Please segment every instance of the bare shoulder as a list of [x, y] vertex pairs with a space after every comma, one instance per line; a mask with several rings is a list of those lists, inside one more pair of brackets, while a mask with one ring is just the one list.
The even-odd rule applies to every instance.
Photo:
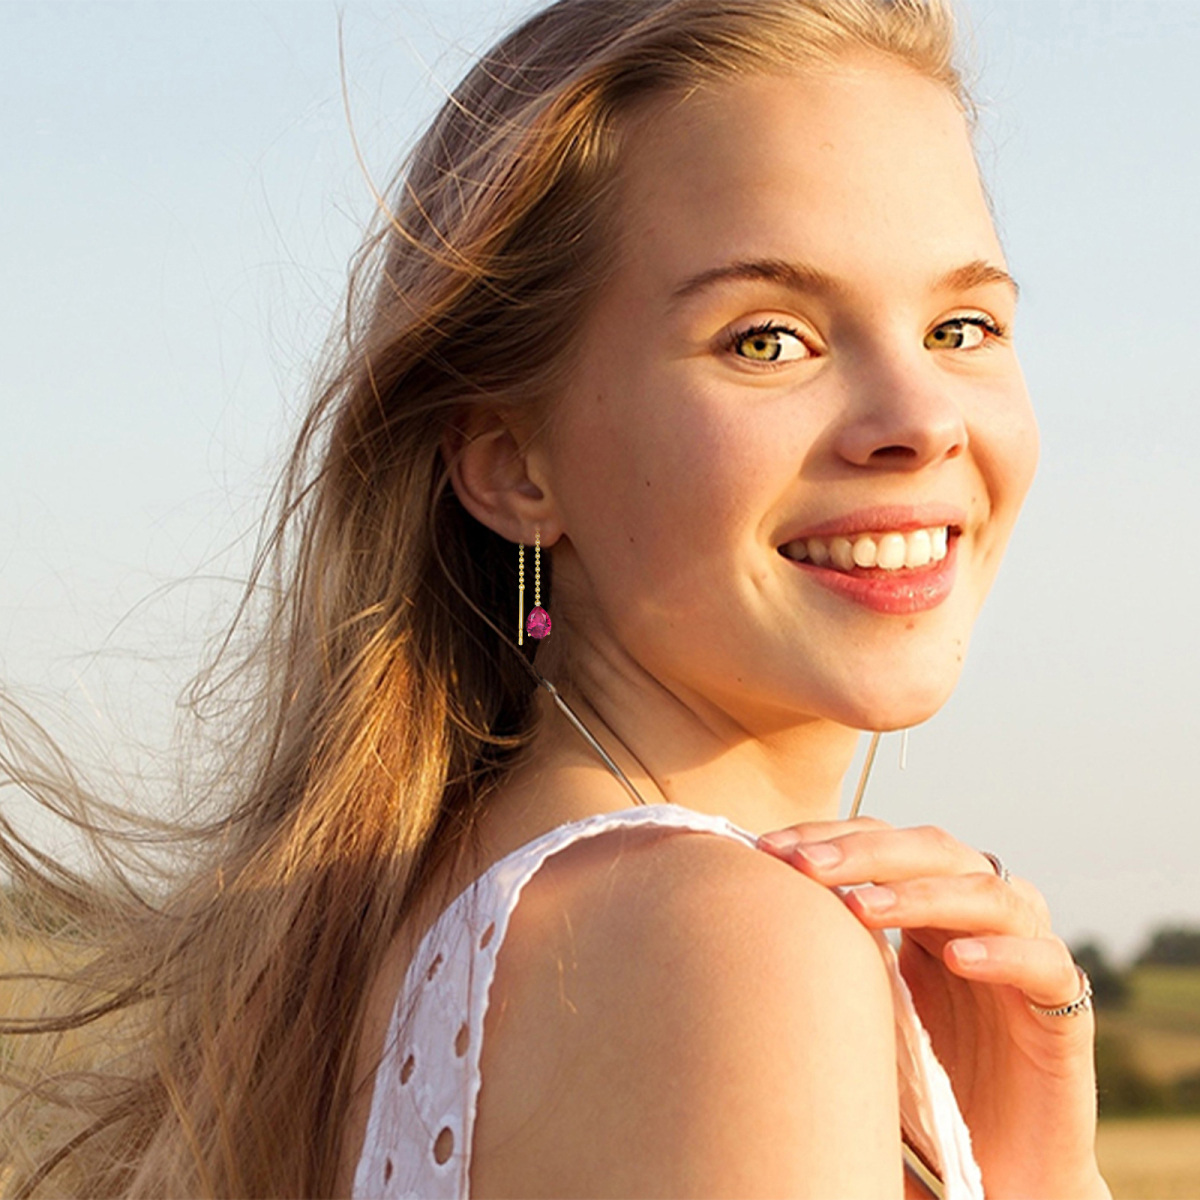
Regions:
[[527, 886], [498, 957], [482, 1052], [482, 1080], [472, 1160], [472, 1196], [734, 1195], [882, 1197], [902, 1194], [893, 1019], [889, 982], [878, 946], [836, 896], [775, 859], [726, 838], [700, 833], [627, 829], [577, 844], [549, 861]]

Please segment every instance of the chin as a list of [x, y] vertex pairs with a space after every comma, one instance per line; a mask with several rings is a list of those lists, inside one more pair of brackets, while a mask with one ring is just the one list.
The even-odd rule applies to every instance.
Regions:
[[825, 715], [848, 727], [862, 730], [889, 732], [912, 727], [927, 721], [941, 709], [954, 691], [961, 669], [961, 663], [953, 670], [931, 668], [920, 677], [889, 678], [890, 673], [872, 680], [865, 690], [858, 681], [858, 686], [835, 697], [831, 696]]

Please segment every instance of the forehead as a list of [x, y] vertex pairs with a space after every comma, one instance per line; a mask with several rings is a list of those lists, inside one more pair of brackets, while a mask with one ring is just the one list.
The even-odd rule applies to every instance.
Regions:
[[627, 262], [657, 275], [679, 277], [727, 259], [766, 257], [812, 262], [838, 277], [870, 270], [879, 278], [893, 270], [934, 271], [979, 257], [1001, 260], [963, 114], [947, 88], [892, 60], [873, 55], [791, 75], [765, 74], [703, 87], [683, 97], [658, 98], [642, 109], [627, 127], [621, 163], [621, 227]]

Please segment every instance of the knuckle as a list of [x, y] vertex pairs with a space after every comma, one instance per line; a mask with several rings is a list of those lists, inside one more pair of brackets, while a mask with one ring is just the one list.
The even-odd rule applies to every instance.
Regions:
[[929, 842], [934, 849], [940, 852], [949, 852], [958, 845], [956, 839], [942, 827], [933, 825], [918, 826], [918, 831], [925, 840]]
[[997, 928], [1014, 932], [1028, 927], [1027, 911], [1023, 901], [1014, 891], [1011, 885], [992, 872], [970, 874], [962, 877], [963, 887], [975, 898], [973, 902], [981, 911], [985, 909], [996, 915]]
[[1007, 908], [1014, 900], [1013, 889], [992, 871], [968, 876], [979, 890], [990, 898], [1000, 900]]
[[1020, 904], [1011, 887], [993, 872], [972, 875], [967, 877], [985, 902], [998, 906], [1009, 913], [1019, 908]]

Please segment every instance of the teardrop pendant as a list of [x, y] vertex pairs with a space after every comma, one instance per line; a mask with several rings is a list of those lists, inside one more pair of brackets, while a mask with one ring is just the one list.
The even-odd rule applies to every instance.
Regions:
[[[552, 625], [550, 616], [540, 605], [540, 529], [535, 529], [535, 605], [519, 628], [519, 644], [523, 644], [523, 637], [525, 633], [534, 638], [541, 639], [549, 635]], [[523, 612], [524, 584], [524, 544], [519, 542], [519, 613]]]
[[548, 636], [551, 631], [552, 625], [551, 619], [546, 610], [539, 606], [535, 606], [528, 615], [525, 626], [525, 630], [531, 637], [540, 639]]

